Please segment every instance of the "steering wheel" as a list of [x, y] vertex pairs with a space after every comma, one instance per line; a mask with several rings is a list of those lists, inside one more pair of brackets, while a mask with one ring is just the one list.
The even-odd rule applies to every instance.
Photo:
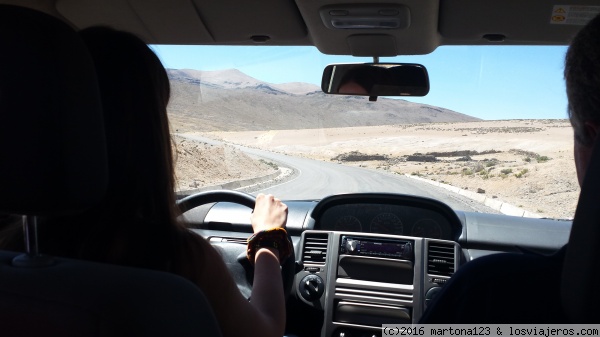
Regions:
[[[249, 300], [252, 288], [254, 268], [246, 257], [246, 245], [230, 242], [211, 242], [211, 244], [221, 255], [242, 294]], [[211, 191], [202, 192], [185, 197], [177, 202], [180, 209], [184, 213], [194, 208], [205, 204], [219, 202], [230, 202], [246, 206], [251, 209], [254, 209], [256, 199], [252, 195], [238, 191], [228, 190], [215, 190]], [[284, 298], [287, 298], [291, 292], [294, 280], [295, 273], [295, 254], [293, 249], [291, 254], [283, 263], [281, 269], [281, 274], [283, 282]]]

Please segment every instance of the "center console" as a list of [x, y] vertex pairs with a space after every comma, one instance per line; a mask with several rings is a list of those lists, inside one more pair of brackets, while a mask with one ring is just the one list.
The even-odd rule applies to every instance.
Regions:
[[349, 337], [380, 336], [382, 324], [417, 323], [426, 307], [428, 298], [432, 297], [449, 278], [459, 265], [459, 246], [455, 242], [424, 238], [364, 233], [308, 230], [303, 232], [301, 240], [301, 258], [304, 268], [297, 276], [295, 287], [299, 298], [306, 304], [324, 312], [324, 323], [321, 330], [321, 336]]

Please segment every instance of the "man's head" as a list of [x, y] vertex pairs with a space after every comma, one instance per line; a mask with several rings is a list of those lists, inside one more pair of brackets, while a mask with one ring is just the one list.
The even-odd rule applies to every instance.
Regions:
[[580, 186], [583, 181], [595, 139], [600, 129], [600, 16], [597, 16], [576, 35], [571, 44], [566, 55], [564, 76], [565, 76], [569, 106], [568, 111], [570, 120], [574, 130], [575, 141], [574, 148], [575, 161]]

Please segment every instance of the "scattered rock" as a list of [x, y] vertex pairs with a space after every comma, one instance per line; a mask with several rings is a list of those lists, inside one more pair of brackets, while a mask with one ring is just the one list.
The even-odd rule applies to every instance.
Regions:
[[466, 131], [476, 134], [501, 133], [527, 133], [540, 132], [545, 130], [544, 128], [534, 127], [510, 127], [504, 126], [502, 127], [470, 128], [456, 128], [455, 131]]
[[386, 160], [389, 158], [385, 155], [375, 154], [376, 155], [371, 155], [359, 152], [360, 151], [350, 151], [352, 152], [343, 153], [330, 159], [333, 161], [348, 162], [371, 161], [379, 161]]
[[406, 161], [425, 162], [435, 162], [439, 160], [434, 156], [430, 155], [424, 155], [416, 153], [415, 154], [407, 156], [406, 159]]
[[486, 193], [485, 192], [485, 190], [480, 188], [477, 188], [477, 193], [482, 194]]
[[510, 148], [509, 153], [521, 156], [532, 157], [534, 158], [539, 156], [539, 154], [534, 152], [522, 150], [520, 149], [511, 149]]
[[475, 150], [460, 150], [456, 151], [436, 152], [428, 152], [427, 155], [431, 155], [437, 157], [461, 157], [468, 156], [481, 155], [499, 153], [502, 151], [498, 151], [493, 149], [491, 150], [487, 150], [479, 152]]

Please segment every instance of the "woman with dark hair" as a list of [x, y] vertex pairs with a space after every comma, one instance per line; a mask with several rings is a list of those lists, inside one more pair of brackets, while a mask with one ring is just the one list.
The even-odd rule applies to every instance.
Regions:
[[[52, 226], [40, 226], [40, 250], [46, 254], [171, 272], [189, 279], [201, 288], [211, 304], [224, 336], [282, 336], [285, 328], [285, 310], [280, 265], [280, 251], [273, 247], [290, 244], [284, 229], [287, 217], [287, 205], [270, 195], [258, 194], [252, 220], [257, 244], [251, 258], [255, 266], [254, 280], [251, 301], [247, 301], [239, 291], [221, 257], [206, 240], [189, 230], [178, 221], [174, 190], [175, 184], [173, 159], [167, 114], [170, 86], [166, 71], [158, 58], [144, 42], [132, 34], [103, 27], [93, 27], [81, 31], [80, 35], [88, 48], [95, 63], [104, 112], [109, 172], [108, 193], [101, 204], [79, 216], [48, 219]], [[22, 250], [21, 230], [16, 228], [3, 233], [0, 248]]]

